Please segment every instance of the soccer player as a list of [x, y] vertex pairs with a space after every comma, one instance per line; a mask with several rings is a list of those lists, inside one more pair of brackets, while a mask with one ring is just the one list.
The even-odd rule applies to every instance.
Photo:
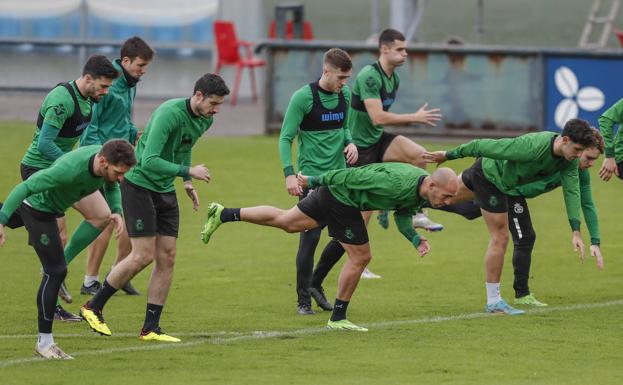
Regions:
[[177, 176], [183, 177], [185, 190], [192, 202], [195, 210], [199, 208], [199, 200], [190, 178], [210, 182], [209, 170], [202, 164], [191, 166], [192, 148], [201, 135], [205, 133], [213, 123], [213, 117], [219, 110], [229, 90], [222, 78], [213, 74], [206, 74], [196, 81], [192, 97], [168, 100], [158, 107], [151, 117], [136, 148], [138, 163], [126, 176], [121, 185], [123, 208], [128, 233], [132, 247], [130, 254], [113, 268], [100, 289], [80, 310], [82, 316], [93, 330], [103, 335], [110, 336], [111, 332], [104, 320], [102, 310], [109, 299], [130, 280], [153, 261], [154, 265], [148, 288], [146, 315], [139, 339], [145, 341], [149, 340], [179, 342], [178, 338], [168, 335], [160, 328], [159, 321], [171, 284], [176, 253], [176, 243], [179, 225], [179, 211], [174, 182]]
[[301, 188], [320, 187], [289, 210], [284, 210], [269, 206], [262, 206], [247, 208], [225, 208], [217, 203], [212, 203], [208, 209], [208, 218], [202, 233], [202, 240], [207, 244], [216, 229], [224, 222], [241, 221], [279, 228], [291, 233], [308, 230], [327, 225], [330, 236], [338, 240], [349, 256], [339, 276], [337, 293], [332, 315], [327, 324], [328, 329], [367, 331], [367, 329], [350, 322], [346, 316], [347, 308], [364, 269], [372, 259], [366, 226], [360, 211], [371, 210], [396, 210], [395, 219], [399, 230], [423, 257], [431, 249], [426, 239], [418, 234], [412, 226], [412, 215], [426, 202], [435, 207], [449, 204], [457, 193], [458, 179], [453, 170], [439, 167], [431, 176], [424, 170], [409, 164], [401, 163], [375, 163], [363, 167], [329, 171], [319, 176], [298, 176]]
[[623, 179], [623, 134], [619, 128], [614, 138], [614, 125], [623, 123], [623, 99], [622, 99], [605, 111], [599, 119], [599, 127], [605, 143], [605, 158], [599, 173], [602, 180], [609, 181], [614, 173], [619, 179]]
[[[378, 162], [405, 162], [425, 169], [426, 163], [422, 157], [426, 150], [422, 146], [403, 136], [385, 132], [383, 125], [417, 123], [422, 123], [434, 126], [442, 117], [439, 109], [427, 109], [427, 103], [414, 113], [400, 114], [389, 112], [390, 108], [395, 101], [400, 82], [396, 69], [405, 63], [407, 56], [405, 36], [395, 29], [386, 29], [378, 36], [379, 60], [361, 69], [356, 77], [352, 92], [352, 99], [348, 120], [354, 142], [358, 150], [358, 159], [355, 165], [360, 166]], [[338, 241], [331, 240], [324, 250], [321, 259], [313, 274], [312, 287], [316, 291], [322, 288], [321, 284], [331, 268], [339, 259], [344, 252]], [[416, 213], [414, 220], [415, 225], [430, 231], [442, 230], [443, 226], [434, 222], [422, 213]], [[365, 278], [381, 278], [367, 269], [363, 271]], [[387, 222], [388, 213], [382, 211], [379, 215], [382, 225]], [[362, 213], [367, 224], [372, 212]]]
[[[512, 260], [514, 271], [515, 304], [527, 305], [539, 307], [547, 306], [547, 304], [540, 302], [530, 290], [528, 285], [532, 252], [536, 239], [536, 234], [533, 227], [529, 209], [526, 199], [530, 199], [553, 190], [561, 186], [561, 173], [557, 172], [545, 178], [528, 184], [518, 186], [510, 191], [508, 197], [508, 215], [509, 227], [514, 247]], [[603, 269], [603, 258], [600, 247], [600, 232], [597, 211], [592, 196], [590, 174], [589, 170], [604, 151], [604, 142], [599, 130], [592, 128], [596, 144], [585, 149], [579, 159], [579, 175], [581, 208], [591, 239], [590, 254], [595, 258], [598, 268]], [[472, 208], [464, 206], [461, 213], [474, 213], [466, 216], [470, 220], [481, 216], [480, 208], [471, 200]]]
[[[427, 109], [427, 103], [414, 113], [401, 114], [393, 113], [389, 111], [396, 98], [400, 82], [396, 69], [404, 64], [407, 58], [406, 42], [403, 33], [393, 29], [385, 29], [379, 36], [378, 43], [380, 56], [378, 61], [361, 69], [357, 75], [353, 87], [351, 108], [349, 112], [349, 122], [354, 142], [357, 146], [359, 153], [357, 166], [378, 162], [400, 162], [409, 163], [422, 168], [426, 168], [426, 163], [422, 157], [426, 150], [422, 146], [403, 136], [386, 132], [382, 126], [415, 123], [422, 123], [434, 126], [442, 117], [439, 109]], [[443, 229], [442, 225], [433, 222], [421, 213], [417, 213], [416, 218], [416, 224], [420, 227], [434, 231]], [[371, 213], [366, 214], [367, 221]]]
[[[145, 73], [154, 56], [154, 51], [141, 37], [132, 37], [124, 42], [120, 50], [120, 58], [113, 61], [113, 66], [121, 75], [113, 83], [108, 94], [104, 95], [98, 103], [93, 106], [93, 114], [90, 124], [85, 130], [80, 140], [80, 146], [96, 144], [102, 144], [111, 139], [125, 139], [134, 145], [138, 135], [138, 130], [132, 121], [132, 110], [137, 84]], [[102, 233], [88, 248], [86, 271], [80, 294], [94, 295], [101, 286], [98, 275], [113, 229], [110, 225]], [[114, 265], [118, 263], [129, 254], [131, 246], [126, 232], [123, 233], [118, 242], [117, 255]], [[121, 289], [129, 295], [137, 295], [139, 294], [130, 281]]]
[[[29, 234], [29, 244], [33, 247], [39, 258], [43, 269], [43, 275], [36, 299], [38, 311], [38, 326], [39, 334], [35, 352], [40, 356], [47, 359], [73, 359], [55, 344], [52, 331], [57, 294], [67, 272], [62, 243], [56, 218], [77, 201], [103, 187], [111, 205], [107, 213], [109, 221], [114, 219], [111, 212], [120, 206], [118, 181], [122, 179], [124, 174], [136, 163], [133, 147], [125, 140], [112, 140], [101, 146], [86, 146], [61, 156], [50, 166], [36, 173], [18, 185], [11, 191], [0, 210], [0, 246], [5, 242], [4, 227], [16, 228], [24, 225]], [[121, 231], [122, 223], [116, 230]]]
[[516, 187], [559, 173], [565, 201], [568, 218], [572, 229], [572, 244], [575, 249], [580, 249], [581, 259], [584, 255], [584, 245], [580, 233], [580, 196], [578, 170], [579, 157], [586, 148], [594, 145], [594, 136], [588, 123], [580, 119], [571, 119], [565, 125], [560, 135], [550, 132], [531, 133], [514, 138], [494, 140], [490, 139], [477, 139], [457, 147], [449, 151], [438, 151], [425, 154], [425, 160], [439, 164], [445, 161], [465, 157], [477, 157], [476, 162], [461, 174], [459, 191], [455, 202], [474, 199], [480, 208], [489, 232], [490, 238], [485, 258], [487, 304], [485, 310], [490, 313], [503, 313], [511, 315], [523, 314], [524, 311], [511, 307], [500, 296], [500, 281], [504, 260], [504, 255], [509, 238], [508, 205], [510, 192]]
[[[72, 150], [90, 121], [92, 114], [92, 104], [98, 102], [107, 92], [113, 81], [119, 74], [108, 59], [101, 55], [94, 55], [89, 58], [83, 67], [82, 76], [76, 80], [59, 84], [47, 94], [39, 111], [34, 137], [21, 162], [20, 169], [22, 180], [26, 180], [37, 171], [48, 168], [57, 158]], [[103, 216], [108, 211], [105, 202], [96, 211], [88, 204], [84, 204], [75, 206], [85, 217], [96, 224], [104, 222], [108, 223], [108, 218]], [[56, 309], [55, 317], [62, 321], [80, 321], [79, 317], [64, 310], [59, 303]], [[66, 234], [66, 224], [63, 212], [59, 214], [58, 222], [63, 246], [67, 243]], [[60, 295], [66, 302], [71, 303], [73, 299], [62, 283]]]
[[[348, 108], [351, 97], [350, 91], [346, 83], [352, 72], [352, 63], [348, 53], [338, 48], [333, 48], [325, 52], [323, 59], [323, 73], [318, 81], [303, 86], [294, 93], [287, 108], [279, 138], [279, 151], [288, 193], [302, 200], [315, 190], [299, 186], [292, 162], [292, 142], [298, 135], [297, 169], [305, 175], [318, 175], [327, 171], [346, 168], [346, 162], [353, 165], [357, 159], [357, 148], [352, 142], [350, 131], [347, 127]], [[297, 278], [297, 313], [304, 315], [314, 314], [311, 305], [311, 280], [315, 250], [321, 236], [321, 227], [301, 232], [296, 260]], [[323, 310], [332, 310], [331, 304], [327, 301], [322, 289], [313, 288], [313, 295]]]

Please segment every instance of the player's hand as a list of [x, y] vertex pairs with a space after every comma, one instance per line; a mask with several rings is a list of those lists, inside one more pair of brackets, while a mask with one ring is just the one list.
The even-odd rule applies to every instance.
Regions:
[[358, 159], [358, 151], [356, 145], [352, 143], [350, 143], [345, 147], [344, 152], [346, 159], [347, 164], [352, 165], [356, 163]]
[[585, 246], [579, 231], [574, 231], [573, 233], [572, 242], [574, 250], [574, 251], [578, 251], [579, 249], [580, 255], [580, 259], [581, 263], [584, 263], [585, 257]]
[[119, 239], [124, 230], [124, 223], [123, 219], [121, 215], [117, 213], [112, 213], [109, 218], [112, 223], [114, 223], [115, 229], [115, 239]]
[[137, 133], [136, 138], [134, 144], [135, 147], [138, 144], [139, 140], [140, 139], [144, 132], [144, 130], [138, 130]]
[[0, 246], [2, 246], [5, 242], [6, 239], [4, 231], [4, 225], [0, 224]]
[[611, 178], [613, 174], [619, 176], [618, 170], [615, 158], [605, 158], [601, 167], [599, 171], [599, 175], [601, 179], [605, 181], [609, 181]]
[[436, 151], [432, 152], [426, 152], [422, 155], [422, 159], [427, 163], [436, 163], [439, 165], [447, 160], [446, 153], [446, 151]]
[[430, 250], [431, 249], [430, 245], [426, 239], [421, 237], [420, 239], [420, 243], [417, 247], [418, 252], [420, 255], [420, 257], [424, 257]]
[[297, 181], [299, 186], [303, 189], [307, 188], [309, 185], [309, 177], [304, 175], [300, 172], [297, 175]]
[[294, 175], [288, 175], [285, 180], [286, 184], [286, 188], [288, 193], [293, 196], [299, 196], [303, 194], [303, 189], [304, 188], [299, 185], [298, 177]]
[[435, 122], [440, 121], [443, 116], [438, 108], [427, 110], [428, 104], [429, 103], [425, 103], [417, 112], [413, 114], [413, 121], [416, 122], [423, 123], [427, 124], [431, 126], [436, 126]]
[[193, 210], [197, 211], [199, 207], [199, 200], [198, 195], [196, 191], [193, 186], [191, 181], [185, 181], [184, 183], [184, 187], [187, 194], [191, 200], [193, 204]]
[[595, 258], [597, 266], [600, 270], [602, 270], [604, 265], [603, 258], [599, 245], [591, 245], [590, 248], [590, 252], [591, 256]]
[[206, 182], [210, 182], [211, 178], [208, 168], [203, 164], [199, 164], [190, 168], [189, 173], [190, 176], [195, 179], [201, 180]]

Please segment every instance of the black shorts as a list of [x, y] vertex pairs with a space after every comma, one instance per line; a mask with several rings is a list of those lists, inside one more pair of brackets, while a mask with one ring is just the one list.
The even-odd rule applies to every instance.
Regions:
[[619, 179], [623, 179], [623, 161], [618, 163], [617, 164], [618, 175]]
[[366, 227], [363, 218], [359, 209], [342, 203], [335, 199], [327, 187], [322, 186], [317, 189], [308, 195], [297, 204], [297, 207], [306, 215], [312, 218], [321, 226], [327, 225], [330, 236], [345, 244], [360, 245], [367, 243], [369, 241]]
[[[24, 181], [34, 174], [42, 169], [20, 163], [20, 172], [22, 180], [23, 181]], [[56, 215], [56, 218], [64, 218], [66, 214], [62, 213]]]
[[26, 165], [22, 163], [20, 163], [20, 172], [22, 180], [23, 182], [36, 172], [41, 170], [42, 169]]
[[121, 191], [123, 211], [127, 230], [129, 237], [150, 237], [158, 235], [177, 237], [179, 230], [179, 209], [175, 191], [168, 193], [162, 193], [151, 191], [133, 184], [125, 179], [121, 184]]
[[470, 189], [475, 194], [475, 201], [478, 206], [484, 210], [493, 213], [506, 213], [508, 210], [508, 204], [507, 195], [502, 192], [485, 177], [482, 165], [482, 158], [478, 158], [472, 166], [462, 172], [462, 180], [466, 187]]
[[29, 235], [28, 242], [35, 250], [43, 265], [56, 264], [64, 264], [64, 248], [60, 237], [59, 230], [56, 219], [57, 215], [52, 213], [42, 212], [22, 203], [16, 212], [23, 223]]
[[354, 166], [354, 167], [358, 167], [374, 163], [379, 163], [383, 162], [383, 157], [388, 148], [391, 143], [396, 137], [396, 135], [387, 132], [383, 132], [379, 141], [371, 146], [367, 147], [363, 147], [357, 146], [358, 154], [358, 159]]

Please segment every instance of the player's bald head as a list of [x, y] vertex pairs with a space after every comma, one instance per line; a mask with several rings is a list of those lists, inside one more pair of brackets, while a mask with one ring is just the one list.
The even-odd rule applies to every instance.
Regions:
[[456, 174], [452, 169], [445, 167], [440, 167], [435, 170], [431, 175], [432, 180], [438, 187], [448, 191], [450, 193], [456, 193], [458, 190], [458, 178]]

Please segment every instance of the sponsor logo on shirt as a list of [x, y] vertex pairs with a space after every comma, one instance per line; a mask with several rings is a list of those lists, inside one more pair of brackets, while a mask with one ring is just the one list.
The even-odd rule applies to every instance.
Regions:
[[337, 113], [326, 113], [321, 115], [321, 121], [324, 122], [335, 121], [339, 121], [337, 122], [344, 120], [344, 112], [341, 112]]

